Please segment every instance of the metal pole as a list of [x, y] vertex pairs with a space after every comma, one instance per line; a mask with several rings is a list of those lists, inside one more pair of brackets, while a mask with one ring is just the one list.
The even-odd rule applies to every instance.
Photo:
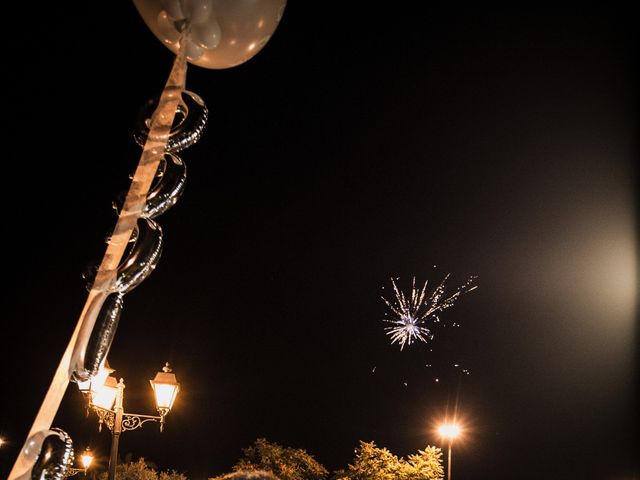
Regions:
[[452, 444], [452, 440], [450, 439], [448, 447], [448, 456], [447, 469], [448, 471], [447, 476], [447, 480], [451, 480], [451, 462]]
[[123, 398], [125, 386], [122, 377], [117, 386], [117, 393], [114, 410], [115, 416], [112, 434], [112, 440], [109, 465], [109, 471], [108, 480], [116, 480], [116, 471], [118, 451], [119, 436], [120, 436], [122, 430], [123, 408]]

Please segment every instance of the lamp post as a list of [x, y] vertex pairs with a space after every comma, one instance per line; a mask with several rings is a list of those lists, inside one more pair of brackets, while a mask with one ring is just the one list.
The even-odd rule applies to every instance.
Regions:
[[69, 477], [77, 474], [83, 472], [86, 476], [86, 471], [90, 466], [93, 460], [93, 454], [88, 446], [83, 452], [81, 456], [81, 463], [84, 468], [69, 468], [63, 477]]
[[459, 436], [460, 432], [460, 428], [457, 424], [453, 423], [446, 423], [439, 426], [438, 431], [440, 435], [443, 439], [448, 439], [448, 450], [447, 471], [447, 475], [446, 479], [451, 480], [452, 460], [452, 443], [455, 438]]
[[112, 434], [108, 480], [115, 480], [119, 439], [121, 432], [138, 429], [145, 423], [151, 421], [160, 423], [160, 431], [163, 431], [166, 416], [171, 410], [179, 389], [179, 384], [167, 362], [161, 372], [157, 373], [154, 379], [150, 381], [155, 397], [158, 416], [126, 413], [123, 408], [125, 383], [121, 377], [119, 381], [109, 374], [115, 371], [106, 365], [96, 377], [89, 383], [78, 384], [80, 389], [87, 399], [89, 408], [95, 412], [99, 421], [99, 431], [103, 430], [101, 425], [106, 424]]

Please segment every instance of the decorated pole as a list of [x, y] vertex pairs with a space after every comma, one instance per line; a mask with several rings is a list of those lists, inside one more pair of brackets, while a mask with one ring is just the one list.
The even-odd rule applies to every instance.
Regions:
[[[9, 480], [25, 480], [39, 478], [63, 479], [73, 463], [72, 441], [66, 433], [51, 426], [70, 381], [86, 381], [92, 379], [103, 366], [114, 338], [122, 307], [124, 294], [136, 287], [155, 269], [162, 250], [162, 229], [153, 219], [174, 205], [182, 192], [186, 175], [186, 166], [175, 154], [199, 140], [209, 113], [200, 97], [185, 90], [187, 62], [206, 68], [216, 69], [229, 68], [243, 63], [259, 52], [269, 39], [280, 21], [287, 0], [134, 0], [134, 4], [148, 26], [161, 42], [176, 54], [171, 72], [158, 101], [149, 103], [134, 139], [144, 148], [124, 201], [117, 208], [118, 217], [100, 264], [89, 279], [89, 291], [85, 304], [26, 439], [9, 475]], [[42, 454], [44, 445], [54, 445], [47, 455]]]

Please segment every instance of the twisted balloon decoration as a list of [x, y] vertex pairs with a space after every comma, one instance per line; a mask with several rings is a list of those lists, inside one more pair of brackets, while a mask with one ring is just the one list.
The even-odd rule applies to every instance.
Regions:
[[[187, 172], [185, 163], [176, 153], [191, 146], [199, 140], [206, 124], [208, 111], [203, 100], [197, 94], [183, 90], [181, 101], [177, 107], [175, 120], [165, 144], [165, 153], [161, 155], [155, 178], [130, 238], [128, 247], [124, 257], [117, 269], [115, 277], [107, 291], [107, 296], [101, 306], [84, 352], [78, 349], [71, 372], [72, 380], [84, 382], [95, 376], [103, 365], [115, 334], [123, 306], [123, 296], [138, 286], [153, 272], [159, 262], [163, 245], [162, 229], [155, 219], [175, 205], [184, 191]], [[159, 100], [155, 99], [146, 103], [142, 111], [134, 138], [139, 145], [144, 147], [150, 133], [149, 124]], [[115, 200], [114, 207], [120, 217], [125, 207], [120, 200]], [[86, 277], [88, 290], [91, 292], [96, 276], [91, 274]]]
[[[70, 381], [88, 380], [97, 374], [107, 355], [114, 337], [122, 306], [122, 296], [142, 282], [154, 269], [159, 259], [162, 242], [161, 230], [153, 220], [144, 217], [147, 198], [165, 153], [176, 113], [185, 108], [182, 99], [186, 77], [186, 63], [185, 48], [181, 48], [174, 62], [171, 73], [150, 121], [146, 140], [141, 157], [112, 234], [107, 243], [107, 249], [95, 275], [92, 279], [88, 297], [79, 319], [22, 449], [8, 478], [23, 480], [39, 478], [61, 480], [72, 463], [69, 457], [46, 455], [46, 440], [52, 436], [51, 424]], [[43, 477], [36, 477], [34, 469], [44, 454], [49, 459], [58, 458], [57, 467], [51, 467]], [[133, 237], [133, 247], [124, 262], [120, 263]]]
[[176, 153], [192, 145], [200, 138], [208, 116], [206, 106], [199, 96], [185, 90], [187, 61], [203, 67], [215, 69], [233, 67], [250, 59], [267, 43], [281, 18], [287, 0], [132, 0], [150, 30], [176, 55], [170, 75], [159, 99], [146, 103], [134, 137], [143, 150], [124, 202], [116, 202], [117, 221], [100, 264], [94, 273], [87, 278], [89, 294], [81, 314], [24, 444], [9, 475], [9, 480], [63, 480], [73, 461], [72, 441], [66, 433], [50, 427], [70, 381], [86, 381], [93, 378], [103, 366], [114, 338], [123, 307], [124, 296], [147, 278], [156, 267], [162, 251], [162, 230], [155, 219], [176, 203], [183, 191], [186, 179], [186, 166]]

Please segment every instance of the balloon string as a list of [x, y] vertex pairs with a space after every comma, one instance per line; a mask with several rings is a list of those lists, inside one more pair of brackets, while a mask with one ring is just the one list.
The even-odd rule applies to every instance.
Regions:
[[183, 35], [173, 66], [160, 98], [159, 103], [152, 117], [148, 136], [123, 206], [82, 312], [27, 437], [8, 478], [14, 480], [28, 472], [35, 461], [33, 454], [27, 455], [30, 438], [39, 431], [50, 429], [70, 380], [71, 367], [75, 352], [84, 350], [91, 334], [98, 314], [116, 278], [117, 270], [126, 249], [127, 244], [146, 203], [146, 199], [165, 149], [177, 108], [182, 101], [182, 93], [185, 87], [187, 66], [186, 57], [186, 42]]

